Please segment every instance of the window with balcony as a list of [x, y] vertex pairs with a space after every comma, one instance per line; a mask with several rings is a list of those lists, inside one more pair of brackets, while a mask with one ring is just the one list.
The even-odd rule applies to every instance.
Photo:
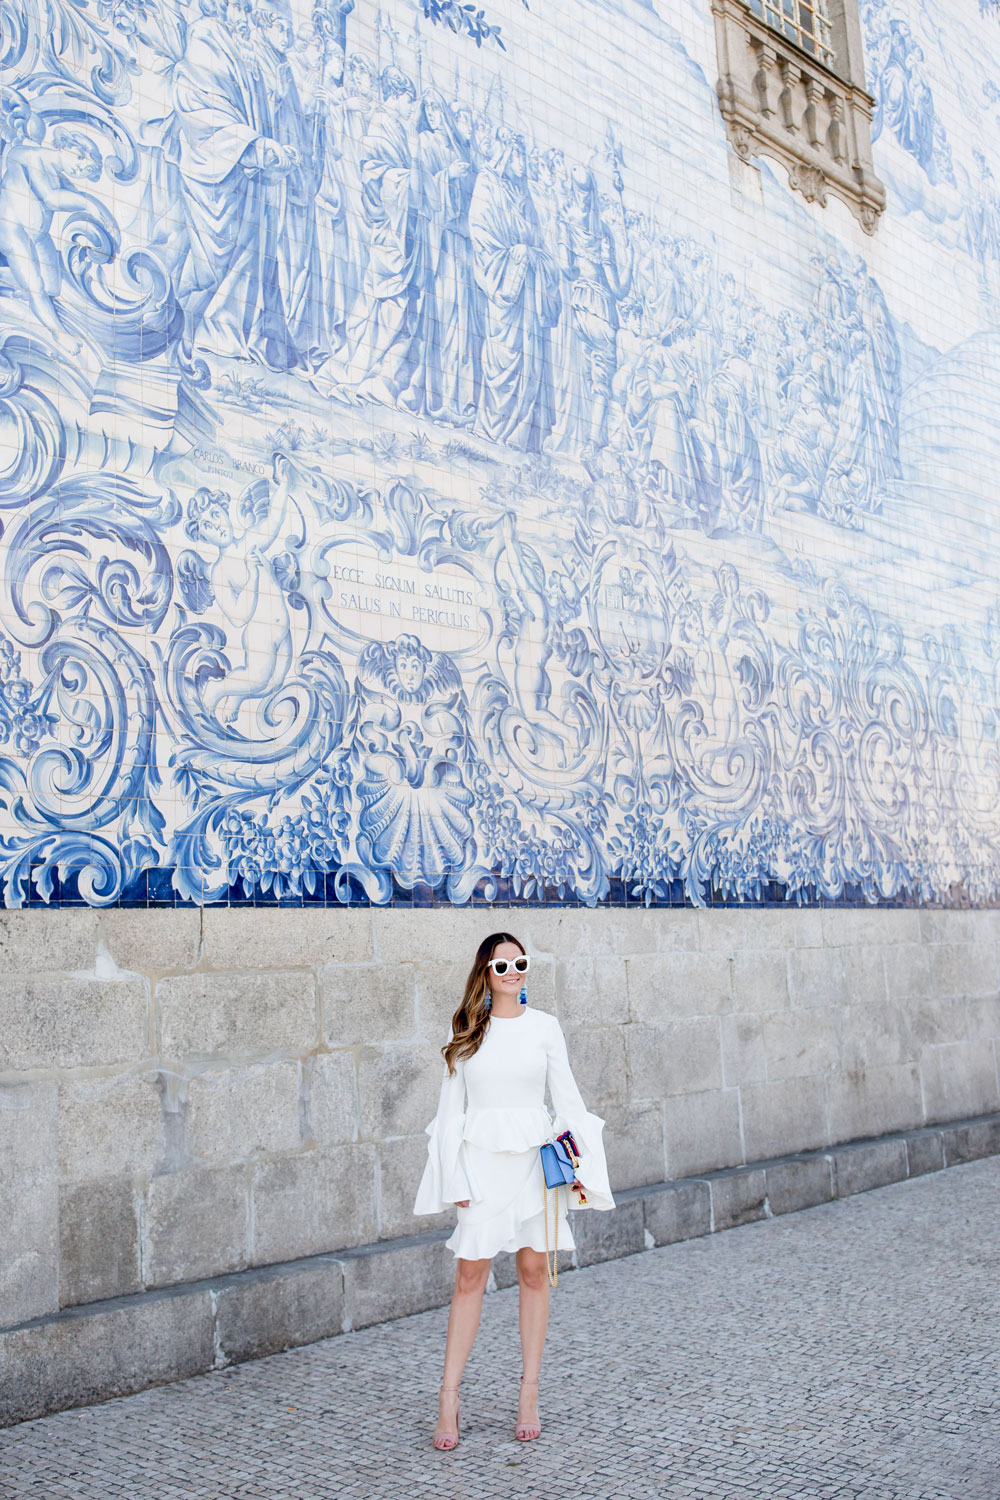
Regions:
[[744, 161], [761, 153], [784, 164], [791, 185], [808, 199], [825, 206], [831, 193], [846, 201], [866, 231], [873, 234], [885, 204], [885, 189], [874, 173], [870, 132], [873, 101], [865, 86], [863, 54], [857, 0], [712, 0], [720, 69], [718, 96], [730, 143]]

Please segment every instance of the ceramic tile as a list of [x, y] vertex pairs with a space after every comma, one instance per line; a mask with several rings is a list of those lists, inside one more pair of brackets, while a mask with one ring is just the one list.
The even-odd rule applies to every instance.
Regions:
[[807, 204], [766, 161], [732, 168], [716, 103], [711, 6], [692, 1], [663, 19], [643, 4], [497, 1], [480, 12], [391, 0], [379, 7], [203, 0], [196, 10], [165, 0], [12, 0], [2, 126], [0, 496], [4, 514], [0, 681], [0, 882], [7, 905], [236, 903], [812, 903], [992, 901], [1000, 894], [1000, 605], [995, 513], [1000, 274], [1000, 7], [860, 0], [886, 215], [870, 239], [839, 205]]

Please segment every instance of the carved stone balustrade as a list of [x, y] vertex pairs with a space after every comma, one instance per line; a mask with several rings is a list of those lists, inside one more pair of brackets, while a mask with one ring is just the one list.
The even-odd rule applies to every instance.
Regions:
[[713, 0], [720, 73], [717, 90], [728, 137], [741, 160], [761, 153], [776, 159], [786, 167], [791, 185], [808, 199], [825, 205], [831, 192], [847, 203], [867, 233], [873, 233], [885, 205], [885, 189], [873, 170], [870, 130], [873, 100], [864, 87], [860, 32], [844, 6], [839, 7], [838, 61], [844, 64], [835, 72], [772, 29], [740, 0]]

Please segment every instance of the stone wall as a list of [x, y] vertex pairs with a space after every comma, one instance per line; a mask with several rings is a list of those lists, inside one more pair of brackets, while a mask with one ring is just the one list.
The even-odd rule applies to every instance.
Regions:
[[[410, 1217], [441, 1074], [438, 1051], [476, 942], [509, 914], [475, 909], [300, 909], [296, 908], [5, 912], [0, 923], [0, 1328], [68, 1307], [405, 1236], [443, 1222]], [[587, 1104], [606, 1118], [611, 1182], [623, 1190], [792, 1152], [997, 1110], [1000, 1101], [1000, 913], [907, 910], [520, 910], [509, 917], [533, 955], [531, 1002], [559, 1014]]]

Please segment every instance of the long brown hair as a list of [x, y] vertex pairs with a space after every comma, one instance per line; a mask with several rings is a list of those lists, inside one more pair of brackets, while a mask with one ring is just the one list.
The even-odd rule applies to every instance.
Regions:
[[452, 1019], [452, 1037], [442, 1050], [450, 1074], [455, 1073], [455, 1061], [473, 1056], [482, 1044], [490, 1020], [489, 991], [487, 979], [488, 964], [496, 948], [504, 942], [513, 943], [523, 955], [527, 952], [521, 942], [509, 932], [499, 932], [487, 936], [479, 946], [465, 986], [463, 997]]

